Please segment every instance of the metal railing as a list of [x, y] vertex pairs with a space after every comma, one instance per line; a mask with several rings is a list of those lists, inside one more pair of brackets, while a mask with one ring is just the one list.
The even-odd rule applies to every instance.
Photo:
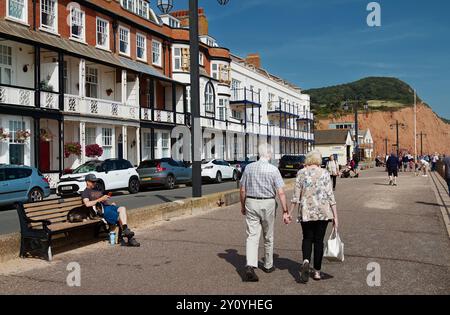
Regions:
[[251, 89], [245, 88], [241, 88], [233, 89], [232, 87], [231, 93], [231, 97], [230, 101], [233, 102], [250, 102], [256, 104], [261, 104], [261, 99], [259, 90], [258, 92]]

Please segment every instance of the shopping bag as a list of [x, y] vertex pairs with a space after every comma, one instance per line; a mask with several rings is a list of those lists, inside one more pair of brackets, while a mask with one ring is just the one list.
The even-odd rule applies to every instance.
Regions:
[[333, 227], [333, 230], [327, 242], [326, 247], [324, 252], [324, 256], [327, 260], [337, 262], [343, 262], [344, 260], [344, 244], [341, 240], [339, 235], [337, 231]]

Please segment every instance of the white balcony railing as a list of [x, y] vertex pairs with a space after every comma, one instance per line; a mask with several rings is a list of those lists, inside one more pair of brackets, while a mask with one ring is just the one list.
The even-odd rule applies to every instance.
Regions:
[[41, 91], [40, 96], [40, 104], [41, 108], [54, 109], [59, 109], [59, 94], [50, 92], [45, 92]]
[[139, 120], [139, 108], [135, 106], [124, 105], [123, 103], [107, 100], [91, 98], [83, 98], [79, 96], [71, 95], [65, 95], [64, 100], [64, 109], [66, 112], [70, 112], [88, 115], [107, 117], [115, 117], [123, 119], [134, 120]]
[[34, 107], [35, 105], [34, 95], [34, 91], [30, 89], [19, 88], [13, 87], [0, 86], [0, 103], [5, 104], [17, 105]]

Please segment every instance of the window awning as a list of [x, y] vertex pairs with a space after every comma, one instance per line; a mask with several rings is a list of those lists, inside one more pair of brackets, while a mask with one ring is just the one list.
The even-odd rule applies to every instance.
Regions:
[[8, 38], [13, 37], [19, 41], [20, 39], [24, 39], [30, 42], [41, 44], [48, 47], [48, 49], [54, 48], [65, 51], [69, 53], [77, 55], [81, 58], [86, 58], [101, 62], [115, 67], [119, 66], [136, 72], [146, 74], [166, 81], [175, 82], [174, 80], [160, 73], [152, 66], [115, 55], [113, 53], [106, 51], [81, 43], [71, 40], [61, 38], [55, 35], [48, 34], [31, 30], [27, 27], [6, 21], [0, 21], [0, 37], [4, 36]]

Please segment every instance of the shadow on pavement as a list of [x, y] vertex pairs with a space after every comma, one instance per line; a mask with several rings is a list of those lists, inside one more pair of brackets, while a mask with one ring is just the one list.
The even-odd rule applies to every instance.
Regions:
[[374, 183], [374, 185], [381, 186], [391, 186], [391, 185], [383, 183]]
[[444, 205], [437, 203], [432, 203], [426, 202], [418, 201], [415, 203], [429, 206], [435, 206], [444, 207]]
[[236, 249], [228, 249], [223, 253], [219, 253], [218, 256], [219, 257], [225, 260], [229, 263], [235, 267], [236, 271], [243, 281], [245, 280], [245, 270], [244, 270], [246, 263], [246, 258], [244, 255], [240, 255]]

